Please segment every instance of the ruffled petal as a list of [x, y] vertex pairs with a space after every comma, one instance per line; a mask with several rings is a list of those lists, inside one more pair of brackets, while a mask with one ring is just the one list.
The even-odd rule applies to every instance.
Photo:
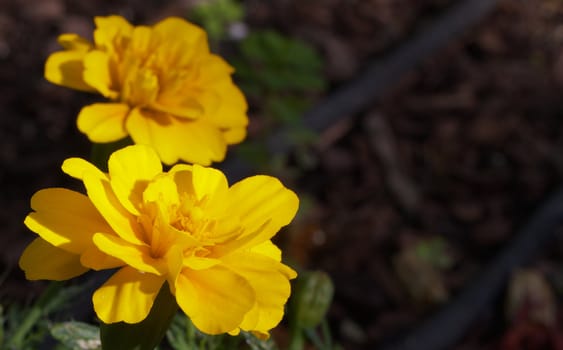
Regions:
[[[228, 183], [224, 174], [219, 170], [212, 168], [203, 167], [197, 164], [193, 166], [192, 175], [193, 179], [192, 180], [193, 187], [197, 200], [201, 200], [206, 197], [214, 202], [218, 205], [224, 203], [224, 197], [228, 189]], [[210, 209], [214, 207], [210, 202], [209, 204]]]
[[57, 281], [70, 279], [78, 276], [89, 270], [80, 264], [80, 256], [55, 247], [41, 238], [37, 238], [26, 247], [19, 260], [19, 266], [25, 273], [27, 280], [38, 280], [42, 279], [49, 280], [55, 280]]
[[274, 260], [258, 254], [248, 253], [237, 253], [229, 256], [222, 260], [225, 266], [242, 276], [250, 283], [256, 295], [254, 307], [245, 315], [245, 317], [239, 328], [248, 331], [257, 331], [261, 333], [266, 333], [280, 322], [284, 313], [284, 306], [290, 294], [290, 287], [289, 278], [293, 278], [297, 275], [293, 270], [282, 264]]
[[232, 128], [224, 130], [222, 130], [222, 133], [225, 140], [229, 145], [236, 144], [240, 143], [241, 142], [245, 139], [247, 134], [247, 130], [246, 127], [242, 127], [238, 128]]
[[213, 101], [214, 99], [202, 98], [206, 113], [206, 118], [211, 122], [221, 128], [227, 129], [234, 128], [246, 128], [249, 122], [247, 114], [248, 105], [244, 96], [239, 88], [234, 84], [228, 75], [222, 79], [216, 81], [205, 87], [218, 97], [218, 101]]
[[84, 66], [83, 79], [88, 85], [94, 88], [104, 96], [111, 99], [115, 99], [120, 95], [116, 88], [117, 82], [113, 80], [110, 58], [108, 53], [97, 50], [94, 50], [87, 53], [84, 57], [83, 62]]
[[214, 254], [220, 256], [245, 247], [252, 247], [270, 239], [278, 232], [280, 228], [290, 223], [298, 210], [299, 200], [294, 192], [284, 187], [280, 181], [272, 176], [258, 175], [243, 179], [230, 187], [228, 197], [230, 202], [225, 211], [238, 218], [245, 232], [232, 242], [226, 242], [221, 246], [215, 247]]
[[82, 108], [77, 119], [77, 125], [79, 130], [83, 133], [87, 135], [92, 142], [103, 143], [111, 142], [119, 140], [127, 136], [127, 132], [125, 128], [125, 120], [130, 110], [128, 105], [120, 103], [97, 103]]
[[192, 96], [180, 87], [176, 87], [176, 80], [171, 78], [169, 82], [164, 84], [162, 90], [155, 101], [150, 106], [157, 111], [158, 111], [180, 117], [191, 119], [196, 119], [203, 115], [204, 110], [200, 103]]
[[161, 176], [151, 181], [142, 194], [142, 201], [145, 203], [158, 203], [159, 208], [164, 211], [165, 217], [169, 218], [171, 214], [167, 211], [173, 207], [177, 207], [180, 203], [180, 198], [176, 184], [172, 176]]
[[176, 164], [169, 170], [169, 174], [171, 174], [174, 178], [176, 185], [179, 194], [186, 193], [194, 193], [195, 191], [193, 187], [193, 178], [192, 174], [193, 166], [188, 164]]
[[78, 255], [93, 246], [92, 237], [95, 232], [114, 232], [111, 228], [93, 205], [89, 198], [80, 193], [62, 188], [50, 188], [37, 191], [31, 199], [31, 208], [36, 211], [31, 213], [23, 220], [26, 226], [54, 246]]
[[80, 51], [85, 53], [92, 49], [93, 47], [92, 43], [88, 40], [76, 34], [72, 33], [66, 33], [61, 35], [57, 39], [58, 43], [65, 49], [70, 50]]
[[97, 247], [93, 246], [82, 253], [80, 257], [80, 261], [83, 266], [90, 268], [94, 270], [100, 270], [117, 268], [125, 265], [123, 261], [114, 257], [103, 252]]
[[131, 267], [124, 267], [117, 272], [103, 285], [94, 293], [93, 298], [94, 309], [98, 317], [106, 324], [118, 322], [134, 323], [138, 323], [145, 319], [149, 313], [156, 297], [165, 280], [163, 277], [157, 276], [147, 273], [140, 272]]
[[142, 202], [143, 192], [150, 180], [162, 172], [162, 166], [157, 154], [153, 149], [147, 146], [138, 145], [126, 147], [112, 154], [109, 159], [108, 166], [111, 186], [113, 191], [123, 206], [133, 214], [139, 215], [139, 206]]
[[83, 175], [83, 181], [87, 191], [88, 196], [101, 215], [112, 228], [115, 233], [128, 242], [135, 244], [144, 244], [142, 228], [137, 220], [136, 216], [132, 215], [120, 202], [112, 190], [110, 182], [104, 178], [100, 178], [98, 173], [94, 172], [85, 172]]
[[49, 56], [45, 64], [45, 69], [44, 74], [46, 79], [52, 83], [83, 91], [93, 92], [96, 91], [94, 88], [86, 83], [83, 78], [84, 66], [83, 62], [86, 52], [75, 50], [68, 50], [64, 51], [56, 52]]
[[[200, 84], [213, 84], [224, 79], [230, 80], [230, 75], [234, 72], [234, 68], [230, 65], [221, 57], [214, 54], [210, 54], [200, 61], [200, 74], [197, 82]], [[244, 102], [244, 96], [241, 101]]]
[[239, 275], [222, 266], [218, 265], [204, 270], [183, 269], [176, 281], [176, 298], [180, 307], [200, 331], [209, 334], [218, 334], [228, 332], [238, 327], [246, 314], [253, 306], [255, 298], [254, 292], [248, 281]]
[[160, 55], [158, 64], [162, 66], [168, 66], [172, 67], [181, 66], [186, 66], [197, 56], [205, 55], [209, 53], [209, 48], [207, 42], [207, 35], [201, 28], [182, 19], [177, 17], [169, 17], [153, 25], [153, 29], [156, 35], [160, 37], [163, 43], [159, 49]]
[[150, 273], [157, 275], [162, 275], [165, 264], [163, 260], [154, 259], [151, 255], [151, 248], [146, 245], [135, 245], [113, 235], [98, 233], [93, 236], [93, 241], [98, 248], [103, 252], [118, 259], [140, 271]]
[[252, 247], [250, 250], [251, 252], [263, 255], [276, 261], [279, 262], [281, 261], [282, 253], [280, 249], [270, 240], [268, 240], [264, 242]]
[[226, 144], [220, 132], [216, 127], [201, 120], [193, 121], [171, 117], [161, 113], [142, 111], [137, 108], [131, 112], [126, 122], [126, 128], [136, 144], [145, 144], [153, 146], [165, 164], [172, 164], [181, 159], [185, 161], [204, 165], [208, 165], [213, 161], [220, 161], [224, 159], [226, 151]]
[[277, 178], [263, 175], [257, 175], [246, 178], [234, 184], [229, 190], [229, 195], [231, 199], [230, 213], [238, 216], [247, 230], [253, 231], [260, 227], [264, 222], [269, 221], [268, 227], [276, 232], [282, 227], [290, 223], [297, 211], [299, 203], [299, 199], [294, 192], [286, 188]]
[[114, 53], [116, 49], [115, 44], [120, 44], [119, 39], [130, 37], [134, 27], [124, 18], [113, 14], [112, 16], [105, 16], [95, 17], [94, 21], [96, 25], [96, 29], [94, 32], [94, 41], [97, 47], [101, 49]]
[[100, 170], [93, 164], [81, 158], [68, 158], [63, 162], [62, 167], [63, 172], [76, 179], [83, 180], [84, 173], [89, 173], [98, 177], [102, 179], [107, 179], [107, 175]]

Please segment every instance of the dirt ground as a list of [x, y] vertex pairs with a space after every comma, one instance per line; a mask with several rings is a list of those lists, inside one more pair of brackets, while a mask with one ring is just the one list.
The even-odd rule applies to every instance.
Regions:
[[[332, 334], [347, 349], [372, 349], [390, 337], [399, 336], [460, 293], [511, 239], [536, 209], [561, 182], [563, 175], [563, 2], [556, 0], [516, 1], [500, 1], [491, 14], [391, 84], [384, 98], [354, 115], [344, 116], [320, 135], [317, 143], [310, 149], [316, 161], [290, 180], [307, 204], [307, 210], [285, 233], [286, 255], [306, 268], [327, 270], [336, 285], [335, 301], [329, 313]], [[88, 140], [75, 129], [75, 117], [80, 107], [98, 98], [49, 84], [41, 77], [46, 56], [57, 48], [56, 36], [66, 31], [90, 36], [93, 15], [120, 14], [137, 24], [151, 23], [170, 15], [185, 16], [194, 1], [140, 1], [0, 0], [0, 207], [0, 276], [0, 300], [24, 302], [41, 291], [42, 284], [26, 282], [16, 263], [23, 248], [33, 237], [21, 223], [29, 210], [29, 199], [34, 192], [45, 187], [74, 187], [78, 186], [60, 171], [60, 163], [69, 156], [89, 156]], [[250, 28], [272, 28], [310, 43], [324, 55], [324, 74], [330, 83], [327, 94], [358, 76], [371, 60], [385, 56], [443, 12], [455, 0], [313, 0], [307, 1], [279, 0], [268, 2], [248, 0], [246, 22]], [[502, 293], [460, 342], [455, 349], [562, 349], [561, 298], [563, 291], [563, 236], [559, 233], [533, 262], [526, 266], [541, 291], [508, 283]], [[511, 301], [510, 294], [516, 287], [531, 300], [541, 294], [542, 310], [552, 317], [534, 318], [538, 305]]]

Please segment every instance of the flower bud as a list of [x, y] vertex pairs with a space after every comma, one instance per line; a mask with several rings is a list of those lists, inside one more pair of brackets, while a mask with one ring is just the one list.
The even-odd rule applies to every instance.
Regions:
[[333, 284], [329, 276], [325, 272], [319, 271], [308, 271], [299, 274], [296, 283], [293, 297], [290, 305], [290, 309], [292, 320], [299, 328], [312, 328], [318, 325], [323, 320], [332, 301], [334, 290]]

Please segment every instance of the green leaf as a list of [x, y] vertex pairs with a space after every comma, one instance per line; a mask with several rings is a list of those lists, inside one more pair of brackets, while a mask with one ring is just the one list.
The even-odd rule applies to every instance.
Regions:
[[242, 58], [236, 66], [239, 71], [239, 77], [244, 80], [249, 79], [255, 80], [256, 84], [262, 84], [266, 91], [274, 92], [291, 90], [298, 93], [318, 91], [324, 89], [326, 84], [322, 74], [322, 60], [314, 49], [302, 41], [284, 36], [274, 31], [267, 30], [251, 33], [240, 45], [240, 51]]
[[93, 350], [101, 350], [100, 331], [98, 327], [86, 323], [71, 321], [67, 322], [57, 323], [50, 327], [50, 331], [51, 335], [65, 346], [72, 350], [84, 350], [88, 349]]
[[178, 308], [176, 301], [173, 295], [171, 294], [167, 283], [165, 283], [159, 293], [147, 318], [141, 322], [136, 324], [129, 324], [122, 322], [110, 324], [106, 324], [102, 323], [100, 327], [102, 347], [103, 350], [153, 350], [161, 341], [164, 337], [169, 326]]
[[424, 260], [429, 263], [434, 267], [440, 269], [448, 269], [453, 266], [454, 262], [449, 250], [450, 249], [446, 240], [441, 237], [433, 237], [428, 239], [420, 241], [415, 247], [415, 251], [418, 257]]
[[201, 24], [208, 33], [209, 37], [215, 40], [219, 40], [223, 39], [226, 33], [226, 28], [229, 23], [231, 23], [242, 20], [244, 16], [244, 9], [242, 4], [235, 0], [209, 0], [205, 1], [200, 1], [193, 7], [189, 17], [195, 22]]

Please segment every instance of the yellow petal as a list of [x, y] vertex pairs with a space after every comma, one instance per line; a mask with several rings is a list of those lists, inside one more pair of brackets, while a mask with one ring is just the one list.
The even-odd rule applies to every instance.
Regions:
[[207, 42], [207, 35], [201, 28], [183, 19], [176, 17], [169, 17], [153, 25], [153, 30], [161, 39], [165, 43], [160, 47], [159, 64], [165, 66], [182, 66], [186, 65], [192, 60], [195, 55], [200, 56], [208, 54], [209, 50]]
[[203, 84], [212, 84], [222, 79], [226, 79], [230, 80], [230, 75], [234, 72], [234, 68], [227, 63], [224, 59], [219, 56], [214, 54], [210, 54], [200, 61], [201, 67], [201, 74], [199, 77], [198, 83]]
[[217, 204], [224, 204], [224, 197], [228, 189], [228, 183], [224, 174], [219, 170], [205, 167], [195, 164], [192, 171], [192, 183], [197, 200], [202, 200], [206, 195], [208, 199], [218, 202]]
[[299, 201], [294, 192], [286, 188], [277, 178], [263, 175], [258, 175], [246, 178], [234, 184], [229, 190], [229, 195], [231, 199], [231, 213], [240, 217], [243, 224], [248, 230], [253, 231], [269, 220], [269, 226], [276, 230], [288, 224], [294, 217], [298, 209]]
[[221, 263], [221, 261], [217, 259], [213, 259], [202, 257], [192, 256], [188, 256], [183, 259], [183, 265], [193, 270], [205, 270], [210, 268]]
[[281, 251], [271, 240], [268, 240], [264, 242], [252, 247], [250, 250], [251, 252], [263, 255], [276, 261], [279, 262], [281, 261], [281, 256], [282, 252]]
[[97, 103], [82, 108], [77, 119], [77, 125], [79, 130], [88, 136], [92, 142], [103, 143], [111, 142], [119, 140], [127, 136], [127, 132], [125, 128], [125, 121], [130, 109], [128, 105], [119, 103]]
[[186, 164], [176, 164], [169, 170], [169, 174], [171, 174], [174, 178], [178, 192], [180, 194], [184, 193], [193, 194], [195, 191], [193, 187], [193, 179], [192, 172], [193, 166]]
[[83, 60], [86, 53], [78, 50], [74, 50], [70, 51], [61, 51], [51, 54], [46, 61], [44, 74], [46, 79], [52, 83], [83, 91], [93, 92], [95, 89], [84, 81], [83, 76], [84, 69]]
[[100, 17], [95, 17], [94, 21], [96, 25], [96, 29], [94, 32], [94, 40], [97, 47], [108, 51], [113, 52], [117, 49], [113, 46], [116, 44], [120, 44], [119, 38], [128, 37], [132, 34], [133, 27], [127, 20], [120, 16], [112, 15], [114, 16]]
[[132, 50], [135, 55], [140, 56], [146, 56], [152, 54], [154, 42], [151, 28], [147, 26], [134, 26], [131, 36], [131, 40], [129, 44], [129, 49]]
[[185, 91], [187, 89], [182, 89], [182, 86], [176, 87], [174, 79], [170, 79], [170, 82], [165, 82], [156, 100], [151, 104], [151, 108], [161, 112], [168, 113], [175, 116], [191, 119], [196, 119], [203, 115], [204, 109], [198, 100]]
[[245, 98], [241, 91], [235, 86], [229, 76], [218, 81], [215, 81], [206, 87], [219, 97], [219, 101], [215, 102], [207, 98], [202, 99], [206, 113], [206, 117], [209, 121], [222, 128], [245, 128], [248, 124], [248, 119], [247, 112], [248, 106]]
[[98, 173], [91, 172], [85, 172], [83, 175], [83, 181], [87, 191], [88, 196], [94, 205], [107, 222], [112, 228], [115, 233], [128, 242], [135, 244], [144, 244], [142, 228], [138, 222], [136, 217], [127, 211], [120, 202], [112, 190], [110, 183], [107, 179], [100, 178]]
[[104, 96], [111, 99], [116, 99], [120, 94], [116, 91], [118, 82], [113, 80], [112, 73], [112, 69], [110, 66], [111, 63], [109, 54], [98, 50], [94, 50], [87, 53], [84, 57], [83, 62], [84, 66], [83, 79], [88, 85], [94, 88]]
[[151, 273], [157, 275], [162, 275], [162, 266], [166, 262], [152, 258], [150, 248], [146, 245], [134, 245], [116, 236], [108, 234], [98, 233], [94, 235], [93, 240], [96, 246], [103, 252], [118, 259], [140, 271]]
[[240, 128], [233, 128], [222, 131], [224, 139], [229, 145], [233, 144], [237, 144], [241, 142], [245, 139], [247, 134], [247, 130], [245, 126]]
[[208, 165], [213, 161], [220, 161], [224, 159], [226, 151], [226, 144], [219, 130], [212, 125], [201, 120], [192, 121], [168, 116], [161, 113], [152, 113], [135, 109], [130, 114], [126, 122], [126, 128], [135, 143], [151, 145], [157, 152], [161, 160], [166, 164], [173, 164], [180, 159], [192, 163]]
[[81, 265], [79, 255], [70, 253], [66, 251], [53, 246], [41, 238], [37, 238], [29, 244], [22, 254], [19, 261], [19, 266], [25, 273], [27, 279], [32, 280], [46, 279], [47, 280], [66, 280], [81, 275], [89, 269]]
[[178, 246], [171, 246], [168, 251], [164, 258], [166, 265], [168, 271], [166, 275], [169, 287], [172, 294], [176, 295], [175, 282], [178, 276], [182, 269], [183, 253], [182, 248]]
[[286, 266], [274, 260], [258, 254], [246, 253], [237, 253], [229, 256], [222, 260], [225, 266], [242, 276], [249, 282], [255, 293], [256, 301], [252, 309], [246, 314], [244, 319], [240, 326], [243, 330], [252, 331], [258, 331], [262, 333], [266, 333], [280, 322], [284, 313], [284, 306], [290, 294], [290, 289], [289, 276], [295, 277], [295, 272]]
[[93, 48], [92, 43], [86, 39], [76, 34], [72, 33], [67, 33], [59, 36], [57, 40], [62, 47], [67, 50], [74, 50], [84, 52], [86, 52]]
[[218, 334], [228, 332], [238, 327], [245, 315], [252, 307], [254, 303], [254, 291], [246, 279], [221, 266], [215, 266], [204, 270], [197, 270], [183, 269], [176, 280], [176, 298], [180, 307], [187, 315], [199, 330], [208, 334]]
[[83, 159], [79, 158], [68, 158], [63, 162], [62, 167], [63, 172], [76, 179], [82, 180], [85, 173], [89, 172], [103, 179], [107, 179], [106, 174], [101, 171], [95, 166], [89, 162]]
[[113, 269], [125, 265], [124, 262], [118, 259], [99, 250], [99, 247], [93, 246], [82, 253], [80, 257], [80, 261], [83, 266], [96, 270]]
[[92, 237], [95, 232], [114, 232], [111, 228], [86, 196], [80, 193], [61, 188], [49, 188], [36, 192], [31, 199], [31, 207], [36, 212], [29, 213], [24, 222], [26, 226], [54, 246], [75, 254], [79, 254], [93, 246]]
[[142, 198], [143, 202], [148, 203], [153, 202], [157, 203], [160, 208], [165, 211], [165, 217], [170, 217], [169, 214], [168, 209], [179, 205], [180, 199], [176, 184], [171, 176], [162, 176], [153, 180], [146, 188], [142, 194]]
[[284, 226], [291, 222], [297, 211], [299, 203], [298, 197], [290, 190], [284, 187], [278, 179], [269, 176], [257, 175], [242, 180], [232, 186], [228, 191], [229, 205], [225, 211], [238, 218], [245, 231], [238, 239], [224, 244], [214, 249], [216, 257], [244, 247], [252, 247], [270, 239]]
[[162, 172], [162, 166], [157, 154], [153, 149], [147, 146], [139, 145], [134, 146], [129, 146], [115, 152], [110, 156], [108, 163], [108, 168], [110, 176], [110, 181], [113, 191], [123, 206], [133, 214], [139, 215], [139, 206], [142, 202], [143, 193], [149, 181]]
[[98, 317], [105, 323], [113, 323], [122, 321], [128, 323], [138, 323], [145, 319], [149, 312], [159, 291], [165, 280], [163, 277], [157, 276], [151, 274], [139, 272], [133, 268], [129, 267], [124, 267], [117, 272], [103, 285], [94, 293], [93, 298], [94, 309]]

